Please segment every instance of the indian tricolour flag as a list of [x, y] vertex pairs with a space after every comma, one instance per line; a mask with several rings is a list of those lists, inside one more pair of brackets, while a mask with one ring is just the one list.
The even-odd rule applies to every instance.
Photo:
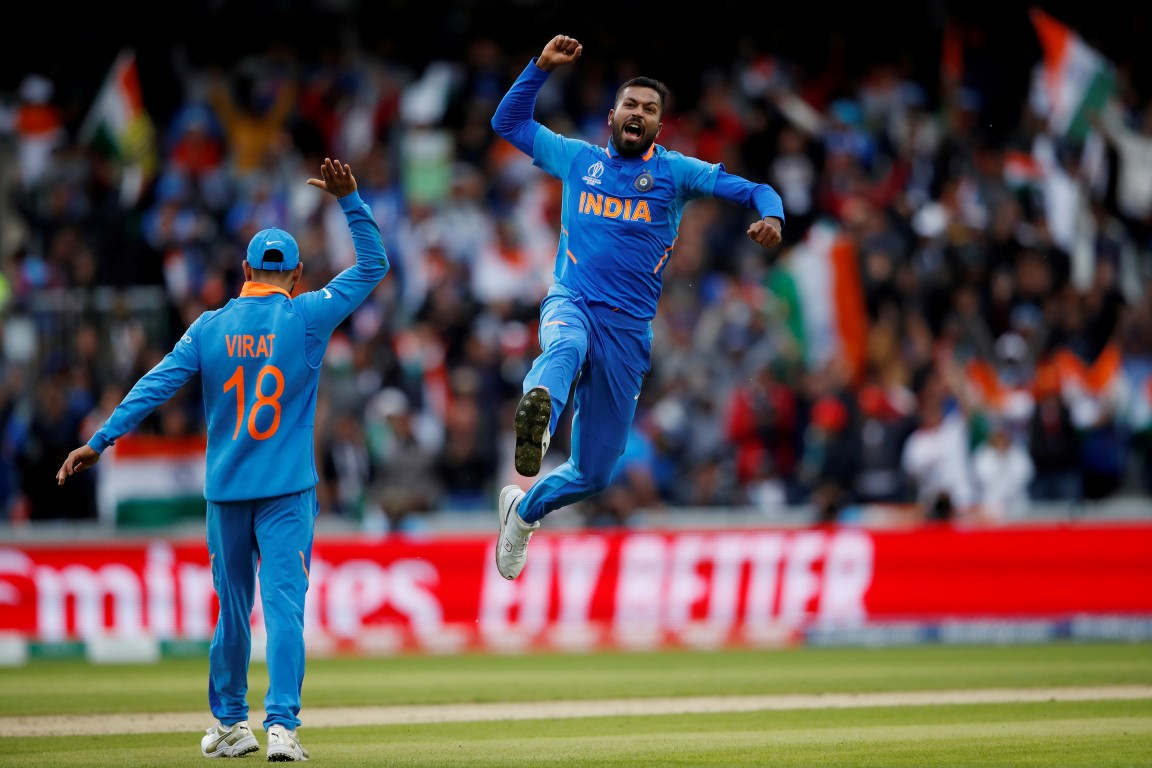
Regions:
[[841, 365], [852, 380], [857, 382], [864, 371], [869, 320], [862, 287], [856, 247], [833, 222], [825, 220], [816, 223], [810, 228], [804, 240], [793, 247], [782, 265], [769, 276], [768, 288], [788, 311], [786, 321], [802, 352], [804, 363], [809, 370], [823, 369], [831, 365]]
[[1016, 149], [1006, 149], [1003, 155], [1003, 177], [1006, 184], [1013, 189], [1037, 186], [1043, 182], [1045, 178], [1044, 168], [1032, 154]]
[[1075, 141], [1082, 141], [1087, 135], [1090, 127], [1089, 116], [1102, 108], [1117, 88], [1114, 65], [1099, 52], [1087, 44], [1076, 31], [1037, 7], [1031, 7], [1029, 13], [1041, 45], [1043, 63], [1033, 100], [1041, 105], [1047, 119], [1050, 133]]
[[98, 509], [101, 520], [119, 525], [145, 525], [175, 522], [190, 515], [200, 517], [204, 511], [204, 487], [206, 468], [206, 436], [171, 437], [128, 434], [105, 450], [96, 468]]
[[1095, 360], [1087, 362], [1068, 348], [1059, 348], [1048, 356], [1042, 364], [1052, 367], [1064, 398], [1069, 404], [1074, 425], [1080, 428], [1087, 428], [1096, 424], [1108, 414], [1116, 414], [1122, 418], [1130, 410], [1132, 403], [1131, 380], [1125, 375], [1122, 351], [1118, 342], [1113, 341], [1104, 347]]
[[122, 193], [129, 203], [138, 199], [144, 185], [155, 173], [159, 162], [155, 127], [144, 106], [135, 54], [132, 49], [124, 49], [117, 55], [78, 133], [80, 142], [106, 154], [119, 162], [123, 170]]

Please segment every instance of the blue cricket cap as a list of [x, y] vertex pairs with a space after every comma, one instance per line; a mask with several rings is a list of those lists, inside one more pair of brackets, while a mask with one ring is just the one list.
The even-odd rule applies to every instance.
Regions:
[[262, 230], [253, 237], [247, 248], [247, 261], [252, 268], [273, 271], [292, 271], [300, 262], [299, 248], [294, 238], [286, 231], [274, 227]]

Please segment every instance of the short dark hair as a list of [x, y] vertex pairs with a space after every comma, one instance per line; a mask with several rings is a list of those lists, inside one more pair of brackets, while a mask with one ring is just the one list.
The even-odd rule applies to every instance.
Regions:
[[638, 87], [649, 88], [657, 92], [660, 100], [660, 112], [663, 113], [667, 102], [670, 97], [670, 90], [664, 83], [656, 79], [642, 76], [638, 76], [625, 81], [617, 90], [614, 103], [618, 103], [625, 89], [632, 87]]

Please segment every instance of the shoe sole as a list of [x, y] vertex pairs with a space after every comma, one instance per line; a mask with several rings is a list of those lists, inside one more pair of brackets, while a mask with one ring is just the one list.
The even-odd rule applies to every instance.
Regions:
[[515, 468], [519, 474], [529, 477], [535, 476], [539, 473], [544, 455], [543, 442], [549, 426], [551, 409], [551, 400], [549, 392], [545, 388], [538, 387], [530, 390], [521, 399], [518, 405], [514, 421], [514, 429], [516, 437], [515, 456]]
[[309, 757], [305, 755], [296, 756], [295, 752], [290, 747], [276, 746], [272, 746], [267, 754], [267, 762], [300, 762], [309, 761]]

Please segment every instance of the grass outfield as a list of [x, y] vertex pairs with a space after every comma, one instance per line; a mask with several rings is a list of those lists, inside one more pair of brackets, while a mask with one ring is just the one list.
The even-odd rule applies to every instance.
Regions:
[[[429, 656], [309, 660], [300, 735], [317, 765], [370, 766], [881, 766], [1152, 766], [1152, 644], [1055, 643], [1035, 646], [931, 646], [864, 649], [799, 648], [787, 650], [508, 656]], [[206, 704], [206, 659], [184, 659], [151, 665], [97, 666], [75, 661], [43, 660], [0, 671], [0, 767], [204, 765], [198, 749], [199, 730], [212, 723]], [[262, 664], [251, 669], [253, 721], [258, 720], [267, 676]], [[688, 711], [704, 700], [710, 705], [697, 711], [671, 712], [667, 702], [682, 701]], [[1090, 692], [1080, 698], [1065, 696], [1086, 686], [1128, 693]], [[751, 704], [746, 711], [720, 711], [726, 702]], [[646, 714], [646, 705], [663, 702], [663, 714]], [[263, 751], [240, 760], [263, 764]]]

